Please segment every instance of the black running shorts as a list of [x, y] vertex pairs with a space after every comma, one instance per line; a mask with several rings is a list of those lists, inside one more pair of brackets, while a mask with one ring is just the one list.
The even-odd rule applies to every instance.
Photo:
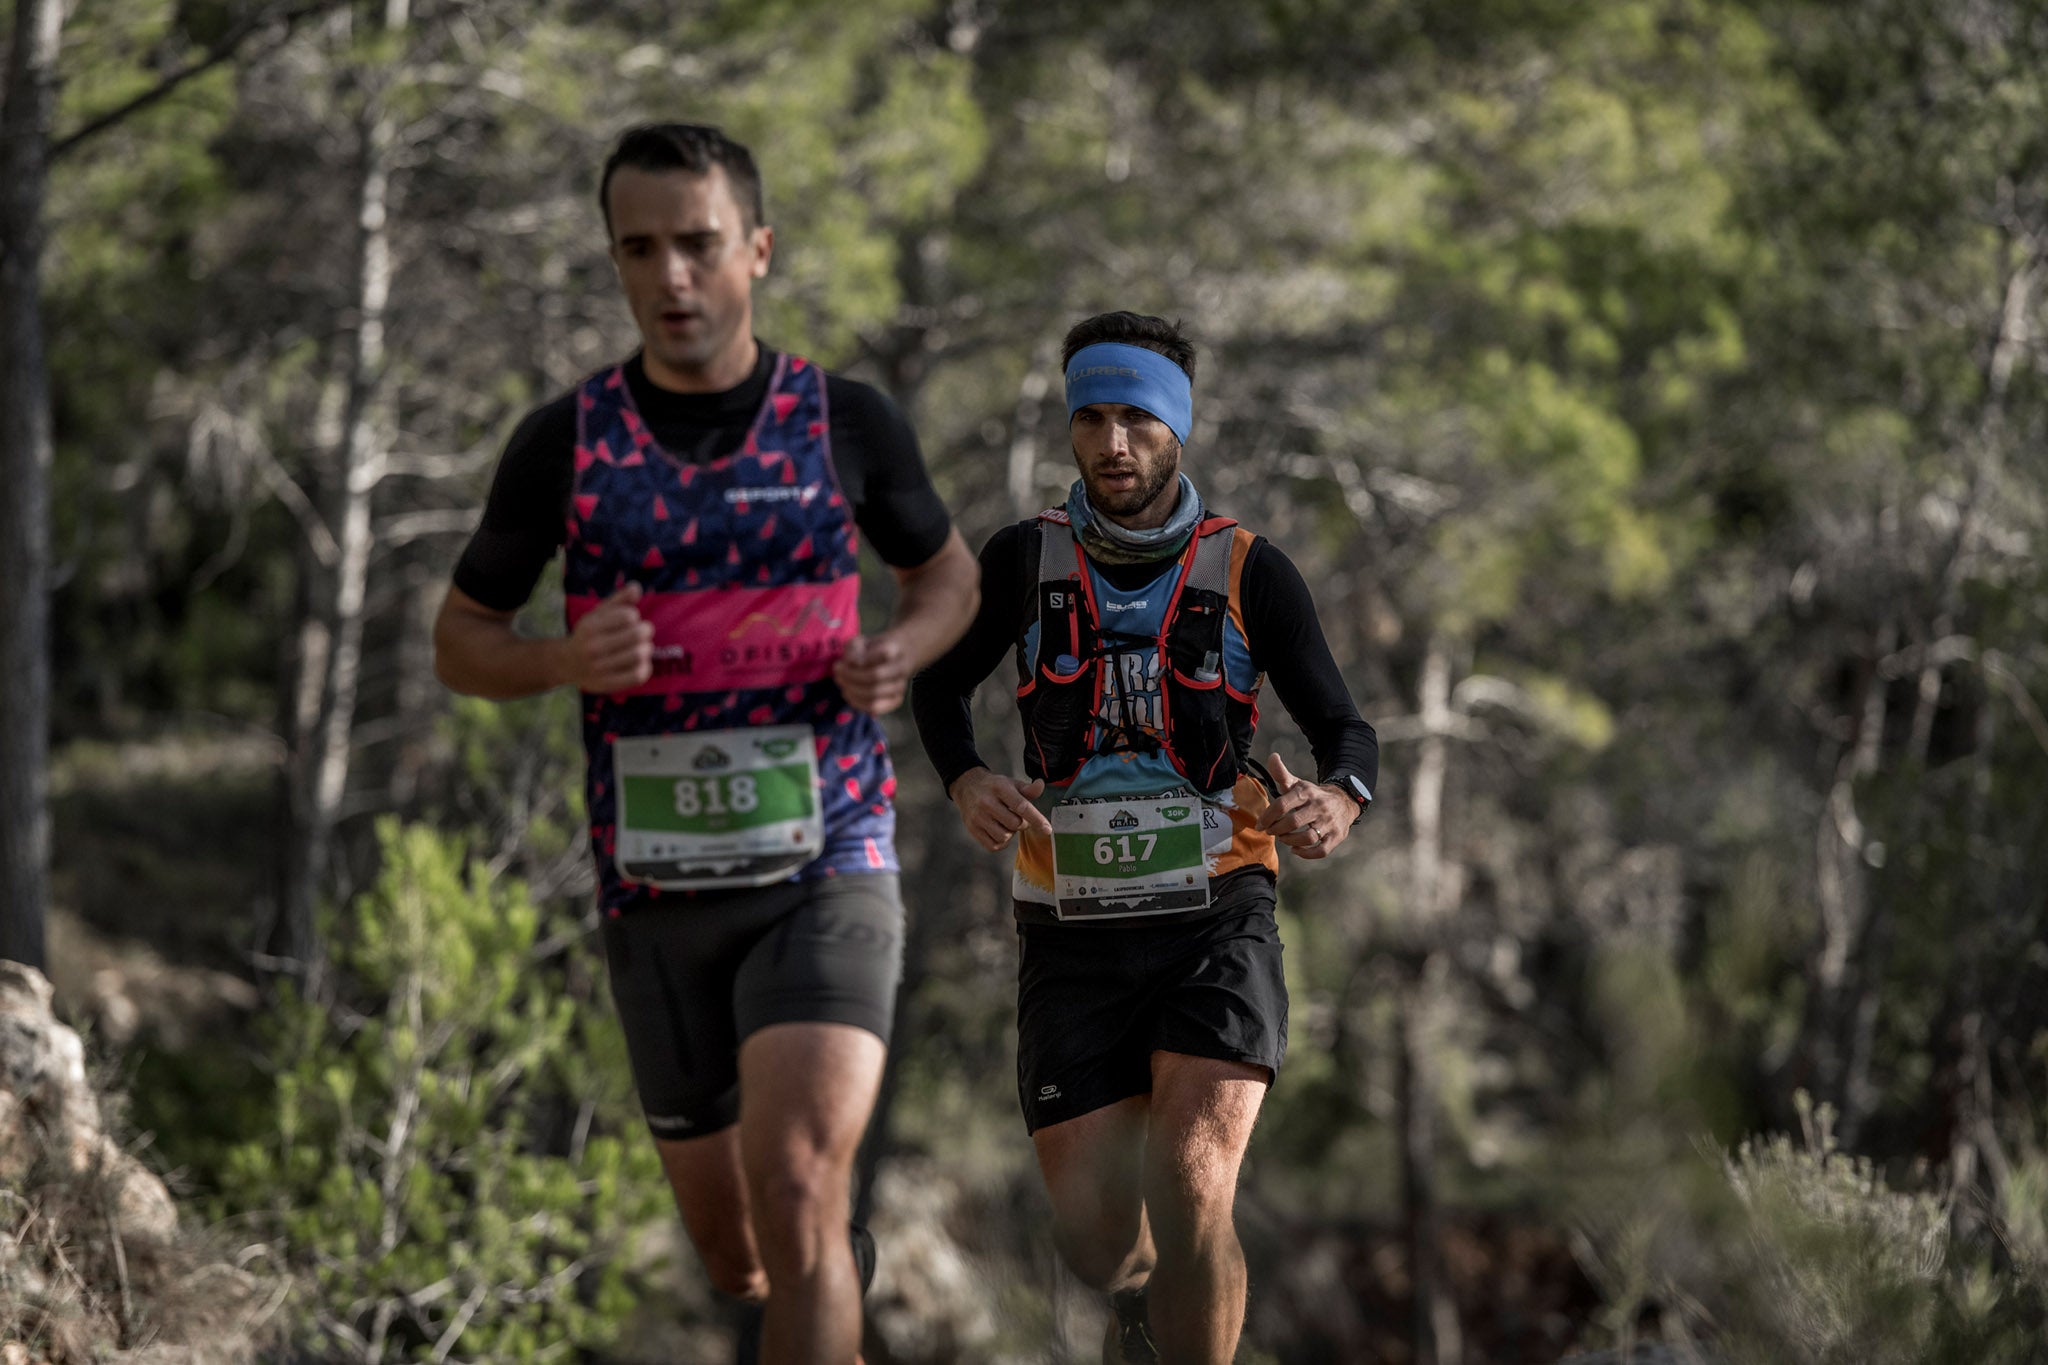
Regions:
[[1277, 1076], [1286, 1046], [1287, 1004], [1272, 878], [1261, 870], [1247, 869], [1212, 883], [1214, 916], [1148, 927], [1142, 920], [1067, 924], [1020, 923], [1018, 1082], [1026, 1129], [1033, 1132], [1151, 1090], [1151, 1056], [1156, 1050], [1251, 1063]]
[[738, 1119], [738, 1047], [755, 1030], [781, 1022], [825, 1022], [855, 1025], [888, 1041], [902, 962], [903, 910], [896, 874], [837, 875], [755, 889], [709, 891], [671, 897], [605, 919], [602, 930], [611, 983], [646, 1121], [657, 1139], [685, 1139], [716, 1132]]

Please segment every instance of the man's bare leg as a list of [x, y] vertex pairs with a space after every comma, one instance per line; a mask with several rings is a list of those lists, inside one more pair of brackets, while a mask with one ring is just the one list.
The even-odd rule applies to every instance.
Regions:
[[1052, 1207], [1055, 1241], [1065, 1262], [1084, 1283], [1106, 1292], [1139, 1287], [1152, 1270], [1154, 1254], [1142, 1196], [1147, 1096], [1134, 1096], [1067, 1121], [1038, 1129], [1032, 1137]]
[[655, 1141], [686, 1230], [696, 1248], [714, 1288], [737, 1299], [759, 1303], [767, 1296], [768, 1282], [751, 1223], [747, 1190], [741, 1163], [739, 1130], [736, 1124], [700, 1138]]
[[1228, 1365], [1234, 1356], [1243, 1321], [1247, 1282], [1243, 1253], [1234, 1230], [1233, 1207], [1240, 1164], [1270, 1080], [1263, 1066], [1155, 1051], [1149, 1125], [1144, 1149], [1143, 1194], [1156, 1246], [1156, 1265], [1148, 1283], [1149, 1327], [1162, 1359], [1180, 1365]]
[[791, 1023], [766, 1026], [748, 1037], [740, 1049], [741, 1103], [738, 1144], [753, 1232], [771, 1292], [763, 1324], [761, 1359], [765, 1365], [844, 1365], [857, 1359], [861, 1330], [860, 1289], [847, 1234], [851, 1167], [877, 1095], [885, 1052], [883, 1042], [867, 1030], [841, 1024]]

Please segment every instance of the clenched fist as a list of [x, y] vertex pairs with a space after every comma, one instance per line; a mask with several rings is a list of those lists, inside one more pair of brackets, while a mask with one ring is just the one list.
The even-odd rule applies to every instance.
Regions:
[[637, 610], [643, 589], [639, 583], [629, 581], [578, 620], [566, 641], [572, 682], [585, 693], [610, 694], [628, 691], [646, 682], [652, 674], [654, 628]]
[[1324, 858], [1345, 839], [1359, 812], [1355, 803], [1332, 788], [1300, 778], [1289, 771], [1279, 753], [1272, 754], [1267, 765], [1279, 792], [1257, 821], [1257, 828], [1272, 835], [1300, 858], [1312, 860]]
[[878, 716], [894, 710], [903, 703], [913, 672], [911, 655], [901, 640], [887, 631], [873, 636], [855, 636], [847, 642], [845, 649], [834, 665], [833, 676], [847, 702], [856, 709]]
[[1051, 827], [1047, 818], [1033, 802], [1046, 789], [1042, 778], [1023, 783], [985, 768], [975, 768], [956, 779], [949, 792], [970, 835], [984, 848], [993, 852], [1006, 846], [1019, 829], [1028, 826], [1050, 836]]

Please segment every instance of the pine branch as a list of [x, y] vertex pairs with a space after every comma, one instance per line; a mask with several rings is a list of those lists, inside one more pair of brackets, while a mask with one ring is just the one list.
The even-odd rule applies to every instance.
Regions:
[[308, 0], [296, 6], [276, 9], [263, 7], [221, 37], [201, 55], [163, 77], [155, 85], [116, 106], [86, 120], [80, 127], [52, 143], [46, 157], [51, 164], [84, 142], [167, 97], [187, 81], [235, 57], [249, 39], [273, 24], [282, 24], [283, 31], [278, 38], [279, 45], [302, 20], [339, 7], [347, 0]]

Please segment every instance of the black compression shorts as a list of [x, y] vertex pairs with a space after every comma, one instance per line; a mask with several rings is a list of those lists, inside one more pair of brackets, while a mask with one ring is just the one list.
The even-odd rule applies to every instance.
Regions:
[[1216, 912], [1211, 918], [1154, 925], [1138, 920], [1080, 924], [1020, 923], [1018, 1082], [1026, 1129], [1033, 1132], [1151, 1090], [1151, 1054], [1158, 1050], [1255, 1064], [1276, 1078], [1286, 1048], [1287, 1000], [1275, 914], [1275, 885], [1269, 874], [1249, 868], [1211, 884]]
[[709, 891], [641, 907], [605, 919], [602, 930], [612, 985], [646, 1122], [658, 1139], [686, 1139], [717, 1132], [738, 1119], [738, 1047], [754, 1031], [776, 1023], [823, 1022], [856, 1025], [888, 1042], [902, 960], [903, 910], [895, 874], [837, 875], [755, 889]]

